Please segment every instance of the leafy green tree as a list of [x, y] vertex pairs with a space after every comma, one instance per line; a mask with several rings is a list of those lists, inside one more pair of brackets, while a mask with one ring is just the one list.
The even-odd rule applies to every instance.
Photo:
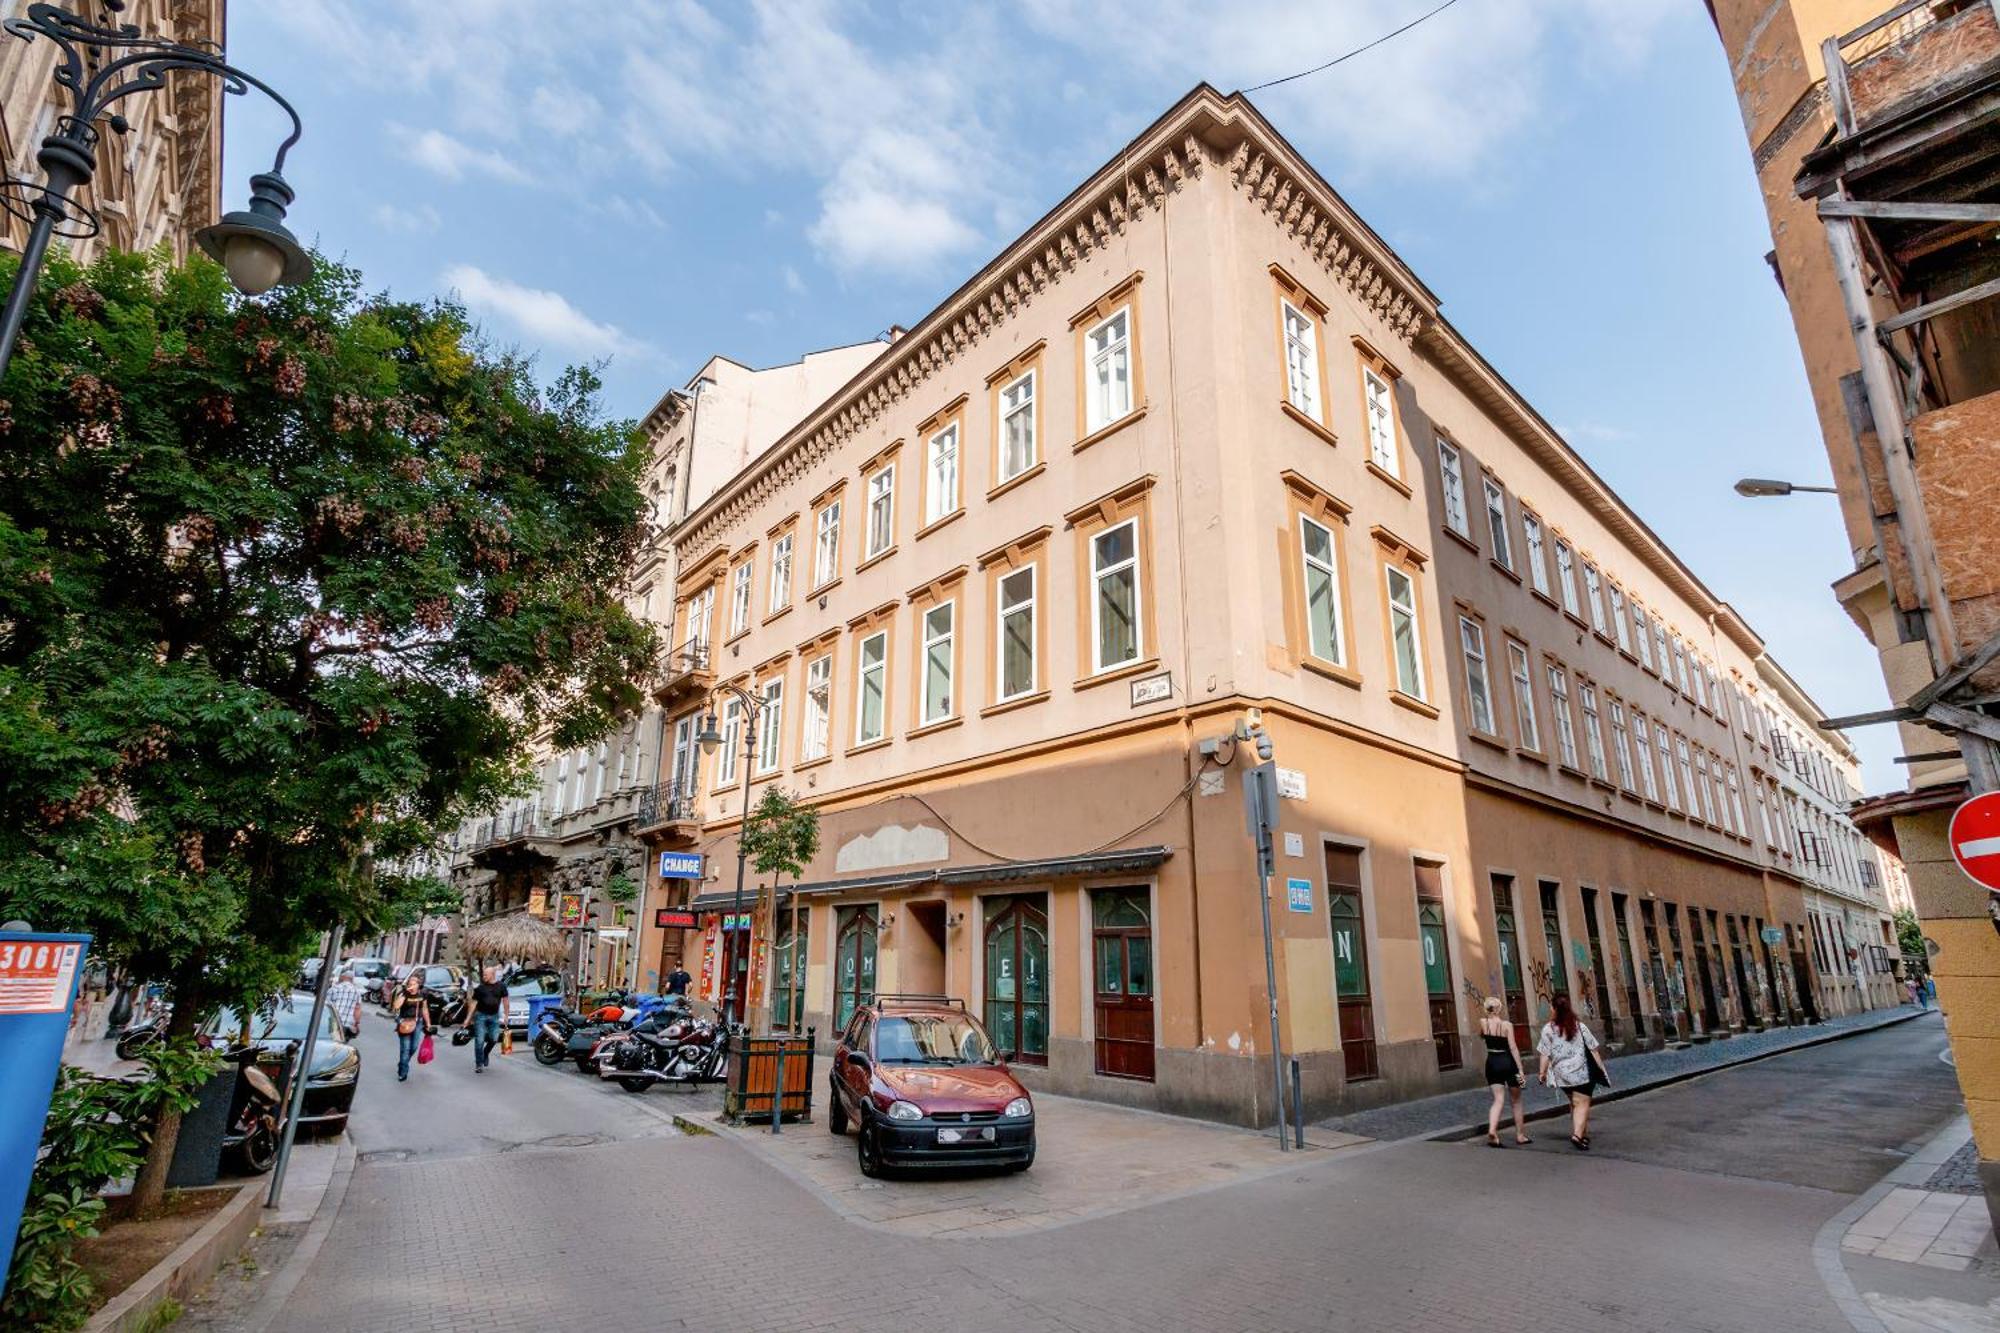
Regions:
[[[568, 746], [603, 735], [657, 655], [653, 633], [623, 611], [605, 574], [624, 567], [642, 539], [644, 451], [630, 425], [604, 419], [590, 371], [569, 369], [544, 393], [525, 360], [484, 347], [459, 307], [363, 296], [356, 273], [321, 259], [311, 282], [254, 301], [232, 295], [216, 265], [114, 254], [83, 270], [59, 257], [49, 264], [0, 395], [0, 916], [90, 933], [115, 963], [173, 987], [172, 1034], [188, 1034], [214, 1005], [276, 989], [326, 926], [373, 934], [433, 892], [420, 877], [389, 870], [438, 845], [442, 831], [525, 785], [527, 741], [542, 731]], [[142, 1209], [159, 1199], [179, 1124], [170, 1107], [152, 1139], [136, 1191]]]
[[[750, 862], [759, 874], [773, 876], [771, 905], [766, 905], [760, 888], [758, 913], [775, 928], [775, 893], [785, 875], [796, 881], [817, 854], [819, 846], [819, 812], [783, 788], [774, 785], [766, 789], [745, 824], [742, 835]], [[798, 902], [793, 900], [792, 936], [794, 941], [793, 967], [798, 967]]]
[[1921, 925], [1917, 916], [1913, 910], [1906, 908], [1895, 913], [1894, 922], [1900, 951], [1903, 956], [1920, 959], [1928, 957]]

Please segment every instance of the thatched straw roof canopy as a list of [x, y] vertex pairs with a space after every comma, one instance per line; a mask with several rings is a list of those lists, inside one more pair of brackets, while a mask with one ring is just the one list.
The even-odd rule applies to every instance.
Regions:
[[561, 933], [545, 921], [522, 911], [473, 923], [459, 932], [458, 945], [461, 956], [468, 960], [499, 963], [512, 962], [558, 965], [567, 960], [569, 949]]

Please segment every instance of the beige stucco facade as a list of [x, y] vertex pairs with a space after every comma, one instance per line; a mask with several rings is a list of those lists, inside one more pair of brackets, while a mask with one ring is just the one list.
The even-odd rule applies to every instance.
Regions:
[[[659, 693], [671, 728], [716, 708], [724, 745], [694, 760], [690, 811], [651, 833], [655, 847], [706, 851], [707, 880], [655, 882], [656, 901], [691, 907], [699, 928], [653, 932], [641, 952], [685, 958], [702, 992], [718, 998], [742, 937], [747, 1010], [783, 1022], [791, 911], [803, 914], [802, 1020], [827, 1035], [866, 990], [940, 990], [968, 999], [1039, 1086], [1249, 1123], [1273, 1117], [1259, 892], [1241, 794], [1248, 749], [1225, 739], [1255, 711], [1274, 743], [1282, 794], [1273, 911], [1282, 1050], [1299, 1061], [1310, 1115], [1478, 1082], [1474, 1016], [1482, 996], [1506, 992], [1524, 1024], [1563, 986], [1621, 1043], [1700, 1039], [1838, 1004], [1811, 951], [1799, 811], [1775, 776], [1804, 763], [1772, 727], [1811, 750], [1817, 782], [1852, 781], [1854, 755], [1812, 728], [1815, 711], [1743, 626], [1438, 314], [1436, 299], [1247, 102], [1200, 88], [678, 525], [675, 642], [706, 642], [705, 666], [670, 664]], [[795, 889], [750, 877], [750, 929], [726, 930], [745, 762], [752, 800], [778, 782], [822, 811], [822, 851]], [[1838, 821], [1826, 825], [1829, 879], [1879, 942], [1880, 891], [1861, 882], [1874, 851]], [[1887, 974], [1863, 947], [1854, 1004], [1887, 999]], [[759, 701], [760, 744], [746, 761], [733, 683]], [[1630, 746], [1666, 734], [1674, 787]], [[1526, 661], [1530, 725], [1511, 682], [1512, 644]], [[1527, 522], [1541, 525], [1535, 577]]]

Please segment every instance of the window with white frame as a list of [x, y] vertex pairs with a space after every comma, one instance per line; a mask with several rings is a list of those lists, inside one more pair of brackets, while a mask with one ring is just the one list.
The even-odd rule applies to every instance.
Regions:
[[794, 537], [791, 532], [787, 532], [772, 542], [767, 613], [775, 613], [789, 605], [791, 598], [791, 589]]
[[1363, 367], [1364, 396], [1371, 461], [1384, 472], [1393, 477], [1400, 477], [1399, 451], [1396, 444], [1392, 392], [1388, 382], [1371, 368]]
[[894, 539], [895, 465], [891, 462], [871, 477], [868, 481], [866, 558], [871, 558], [887, 550]]
[[1611, 731], [1612, 749], [1621, 787], [1629, 791], [1636, 789], [1632, 759], [1630, 754], [1629, 733], [1625, 707], [1622, 701], [1614, 697], [1607, 700]]
[[1589, 770], [1592, 776], [1600, 780], [1608, 779], [1608, 771], [1601, 728], [1601, 717], [1596, 687], [1591, 681], [1579, 679], [1578, 695], [1582, 713], [1586, 753], [1589, 761]]
[[1661, 680], [1670, 688], [1674, 687], [1670, 670], [1668, 633], [1663, 615], [1656, 613], [1653, 622], [1653, 637], [1656, 651], [1657, 665]]
[[1302, 515], [1300, 519], [1308, 650], [1313, 657], [1344, 666], [1344, 639], [1334, 538], [1328, 527]]
[[1724, 780], [1724, 764], [1720, 756], [1711, 752], [1709, 756], [1709, 773], [1716, 813], [1715, 822], [1734, 834], [1739, 831], [1734, 818], [1734, 812], [1727, 802], [1727, 793]]
[[954, 512], [959, 505], [959, 426], [955, 422], [934, 433], [928, 441], [927, 487], [925, 523], [935, 522]]
[[1675, 743], [1683, 789], [1686, 793], [1686, 807], [1690, 816], [1698, 816], [1701, 797], [1693, 770], [1689, 745], [1685, 737], [1676, 734]]
[[1678, 811], [1682, 808], [1672, 755], [1669, 731], [1665, 724], [1655, 719], [1655, 738], [1666, 805], [1671, 809]]
[[743, 712], [740, 700], [732, 696], [725, 700], [722, 709], [721, 742], [718, 749], [715, 784], [718, 788], [725, 787], [734, 782], [737, 774], [738, 753], [742, 743]]
[[1450, 529], [1462, 536], [1469, 536], [1469, 522], [1464, 485], [1462, 457], [1457, 447], [1440, 435], [1437, 440], [1440, 467], [1441, 488], [1445, 522]]
[[999, 684], [999, 701], [1003, 702], [1031, 694], [1038, 688], [1036, 567], [1030, 563], [998, 580], [996, 678]]
[[554, 797], [552, 808], [558, 814], [566, 813], [568, 809], [569, 765], [569, 754], [565, 752], [558, 757], [554, 785]]
[[688, 637], [690, 642], [705, 646], [709, 641], [712, 631], [712, 618], [715, 588], [711, 583], [706, 585], [690, 599], [688, 606]]
[[591, 797], [593, 804], [609, 793], [609, 763], [610, 749], [608, 741], [601, 741], [596, 748], [595, 757], [595, 769]]
[[1685, 696], [1692, 697], [1692, 690], [1686, 657], [1681, 640], [1676, 636], [1671, 641], [1671, 651], [1674, 670], [1674, 677], [1680, 692]]
[[1396, 689], [1404, 695], [1420, 700], [1425, 698], [1422, 641], [1416, 606], [1415, 581], [1403, 569], [1390, 565], [1385, 567], [1385, 573]]
[[1484, 632], [1481, 625], [1469, 617], [1461, 616], [1459, 620], [1471, 725], [1476, 730], [1490, 735], [1496, 731], [1493, 711]]
[[1136, 519], [1129, 519], [1094, 535], [1090, 540], [1091, 586], [1092, 669], [1096, 672], [1139, 660], [1141, 654], [1140, 593]]
[[1559, 589], [1563, 609], [1571, 615], [1581, 615], [1575, 574], [1575, 561], [1573, 549], [1565, 539], [1558, 538], [1554, 544]]
[[781, 677], [765, 682], [761, 692], [756, 770], [759, 775], [772, 773], [779, 768], [781, 760], [784, 705], [784, 682]]
[[926, 724], [943, 720], [953, 715], [955, 601], [946, 601], [926, 610], [922, 618], [921, 650], [922, 664], [921, 721]]
[[1131, 311], [1128, 305], [1090, 328], [1085, 336], [1086, 432], [1092, 433], [1128, 415], [1133, 408], [1130, 342]]
[[835, 499], [817, 513], [816, 524], [813, 577], [813, 587], [818, 588], [830, 582], [839, 574], [839, 549], [842, 503]]
[[1288, 399], [1294, 408], [1315, 420], [1320, 418], [1319, 366], [1315, 319], [1286, 299], [1282, 303]]
[[879, 740], [884, 734], [886, 705], [887, 631], [880, 631], [858, 640], [856, 664], [856, 710], [855, 739], [857, 745]]
[[1648, 801], [1658, 801], [1658, 795], [1651, 740], [1647, 718], [1635, 710], [1632, 720], [1635, 755], [1641, 782], [1641, 790]]
[[1759, 816], [1759, 820], [1767, 846], [1774, 848], [1778, 846], [1778, 841], [1771, 817], [1764, 790], [1760, 785], [1753, 789], [1755, 805]]
[[805, 672], [804, 711], [801, 738], [801, 761], [823, 759], [829, 754], [833, 659], [831, 653], [825, 653], [809, 662]]
[[1654, 665], [1654, 660], [1649, 617], [1641, 604], [1635, 598], [1631, 604], [1631, 617], [1637, 655], [1642, 666], [1650, 670]]
[[1609, 610], [1610, 618], [1615, 629], [1615, 636], [1619, 648], [1628, 654], [1632, 652], [1631, 628], [1627, 618], [1626, 600], [1622, 589], [1615, 583], [1609, 583], [1608, 588]]
[[1511, 572], [1514, 568], [1514, 560], [1507, 521], [1504, 489], [1489, 477], [1482, 482], [1493, 559]]
[[1571, 710], [1569, 685], [1566, 673], [1561, 666], [1549, 662], [1547, 669], [1560, 761], [1564, 766], [1575, 769], [1578, 761], [1573, 718]]
[[1726, 765], [1725, 769], [1729, 806], [1733, 821], [1732, 831], [1740, 837], [1748, 837], [1749, 829], [1742, 800], [1741, 788], [1736, 768], [1733, 763]]
[[1599, 634], [1608, 634], [1603, 601], [1603, 589], [1600, 573], [1593, 564], [1586, 562], [1582, 565], [1586, 598], [1592, 628]]
[[1536, 710], [1530, 660], [1524, 645], [1509, 641], [1507, 647], [1517, 726], [1521, 746], [1538, 752], [1542, 749]]
[[754, 561], [746, 561], [735, 569], [732, 577], [730, 631], [732, 637], [749, 629], [754, 571]]
[[1003, 387], [1000, 396], [1001, 444], [999, 480], [1005, 482], [1028, 471], [1037, 461], [1038, 446], [1036, 426], [1036, 372], [1031, 369]]
[[1533, 589], [1545, 596], [1549, 595], [1550, 589], [1545, 557], [1545, 543], [1543, 527], [1538, 517], [1524, 509], [1522, 518], [1531, 585]]
[[1689, 661], [1695, 701], [1704, 710], [1713, 710], [1707, 687], [1706, 678], [1707, 674], [1701, 662], [1689, 649]]

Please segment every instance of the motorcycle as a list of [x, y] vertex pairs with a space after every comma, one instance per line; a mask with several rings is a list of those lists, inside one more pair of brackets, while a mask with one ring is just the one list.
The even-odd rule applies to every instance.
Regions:
[[[259, 1175], [269, 1172], [275, 1164], [284, 1122], [284, 1099], [276, 1083], [257, 1063], [262, 1052], [254, 1042], [226, 1053], [224, 1058], [239, 1068], [223, 1139], [223, 1149], [245, 1173]], [[296, 1043], [286, 1061], [296, 1060]]]
[[703, 1083], [726, 1079], [729, 1043], [728, 1034], [719, 1023], [682, 1010], [664, 1010], [654, 1032], [641, 1027], [602, 1040], [593, 1056], [600, 1077], [615, 1080], [627, 1092], [641, 1093], [656, 1082]]
[[[545, 1013], [533, 1043], [533, 1051], [538, 1063], [552, 1067], [567, 1059], [575, 1059], [581, 1072], [589, 1072], [587, 1058], [598, 1037], [614, 1027], [620, 1030], [634, 1022], [637, 1006], [619, 1002], [602, 1004], [587, 1014], [561, 1007], [552, 1008]], [[640, 997], [620, 997], [627, 1001]]]

